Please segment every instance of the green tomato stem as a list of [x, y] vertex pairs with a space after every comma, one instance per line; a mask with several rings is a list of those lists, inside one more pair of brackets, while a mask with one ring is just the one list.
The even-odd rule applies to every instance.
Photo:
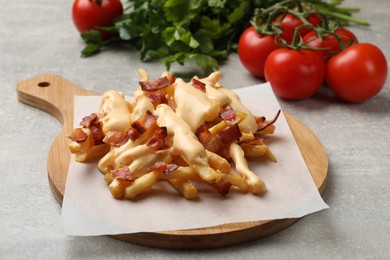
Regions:
[[366, 20], [348, 15], [341, 13], [329, 11], [328, 9], [319, 7], [319, 12], [320, 12], [326, 15], [338, 18], [344, 20], [356, 23], [362, 25], [369, 25], [369, 24]]

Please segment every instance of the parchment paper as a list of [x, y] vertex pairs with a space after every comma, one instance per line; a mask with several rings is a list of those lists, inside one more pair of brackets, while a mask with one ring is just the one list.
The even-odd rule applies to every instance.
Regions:
[[[276, 132], [267, 143], [277, 159], [277, 163], [261, 160], [250, 160], [250, 168], [263, 179], [267, 186], [267, 192], [262, 196], [257, 196], [250, 194], [233, 193], [223, 196], [214, 193], [207, 189], [199, 189], [199, 200], [186, 200], [165, 182], [160, 182], [146, 195], [135, 201], [117, 200], [113, 198], [104, 179], [102, 174], [98, 171], [96, 163], [77, 163], [71, 158], [61, 216], [61, 221], [64, 233], [76, 236], [109, 235], [138, 232], [152, 232], [207, 227], [229, 223], [288, 218], [298, 218], [328, 208], [318, 192], [299, 150], [282, 112], [276, 123]], [[280, 107], [269, 84], [263, 84], [234, 90], [240, 97], [243, 103], [256, 115], [263, 115], [271, 120]], [[96, 111], [101, 101], [101, 97], [87, 96], [75, 96], [75, 128], [83, 117]]]

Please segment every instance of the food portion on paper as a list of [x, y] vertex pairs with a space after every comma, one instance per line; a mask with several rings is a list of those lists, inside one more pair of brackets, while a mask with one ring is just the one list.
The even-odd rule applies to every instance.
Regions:
[[123, 93], [111, 89], [103, 94], [100, 106], [95, 112], [83, 118], [79, 126], [68, 135], [71, 140], [69, 147], [77, 162], [86, 162], [92, 159], [99, 159], [98, 165], [99, 171], [103, 174], [113, 198], [134, 200], [139, 194], [145, 194], [157, 181], [166, 181], [188, 200], [198, 197], [198, 185], [208, 185], [221, 194], [228, 194], [232, 188], [242, 193], [250, 192], [256, 195], [266, 193], [266, 185], [262, 179], [252, 171], [248, 165], [247, 158], [260, 157], [272, 161], [277, 161], [265, 141], [275, 130], [274, 122], [278, 119], [280, 111], [275, 111], [275, 118], [268, 120], [260, 115], [254, 115], [248, 110], [235, 93], [220, 85], [221, 72], [215, 72], [204, 78], [193, 77], [189, 83], [166, 72], [156, 79], [149, 79], [146, 70], [139, 70], [140, 78], [138, 89], [134, 93], [134, 102], [127, 101]]

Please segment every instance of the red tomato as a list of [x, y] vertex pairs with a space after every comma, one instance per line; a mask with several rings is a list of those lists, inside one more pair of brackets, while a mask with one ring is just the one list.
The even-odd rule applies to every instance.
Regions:
[[[279, 16], [274, 22], [274, 24], [280, 21], [280, 25], [279, 25], [283, 31], [283, 33], [279, 36], [283, 39], [289, 44], [291, 44], [293, 39], [294, 34], [297, 27], [303, 25], [303, 22], [297, 17], [291, 14], [288, 14], [283, 17], [283, 15]], [[316, 14], [312, 14], [306, 18], [308, 22], [314, 26], [315, 27], [317, 27], [322, 18], [320, 15]], [[311, 31], [311, 29], [307, 27], [302, 27], [299, 32], [300, 36], [302, 37], [304, 36]]]
[[283, 48], [276, 50], [270, 54], [266, 61], [265, 68], [265, 74], [266, 78], [270, 83], [276, 95], [288, 99], [301, 99], [310, 97], [320, 88], [325, 78], [325, 64], [323, 59], [312, 50], [297, 50]]
[[[320, 38], [318, 36], [315, 31], [311, 31], [302, 38], [306, 46], [325, 49], [327, 50], [319, 50], [316, 52], [324, 58], [324, 59], [328, 59], [341, 51], [342, 47], [337, 39], [334, 35], [330, 34]], [[348, 47], [352, 44], [359, 42], [357, 38], [352, 32], [345, 28], [340, 27], [334, 32], [341, 37], [341, 41], [344, 43], [344, 47]]]
[[240, 60], [244, 67], [252, 74], [257, 77], [264, 77], [264, 66], [266, 59], [270, 53], [278, 48], [274, 41], [274, 37], [269, 35], [262, 35], [258, 34], [253, 26], [245, 30], [241, 36], [239, 40], [238, 47], [238, 52]]
[[362, 102], [376, 95], [383, 87], [386, 81], [388, 73], [388, 68], [386, 59], [382, 51], [377, 47], [369, 43], [359, 43], [351, 46], [330, 59], [327, 65], [327, 82], [331, 89], [342, 99], [352, 102]]
[[[123, 14], [123, 8], [120, 0], [75, 0], [72, 11], [72, 15], [74, 23], [79, 32], [84, 32], [89, 30], [94, 29], [98, 26], [103, 27], [111, 26], [113, 23], [113, 21]], [[102, 37], [106, 39], [110, 37], [110, 33], [100, 30]]]

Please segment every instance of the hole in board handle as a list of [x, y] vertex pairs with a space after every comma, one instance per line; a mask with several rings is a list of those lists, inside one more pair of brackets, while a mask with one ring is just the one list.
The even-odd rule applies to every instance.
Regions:
[[46, 87], [50, 86], [50, 83], [48, 82], [41, 82], [37, 84], [39, 87]]

